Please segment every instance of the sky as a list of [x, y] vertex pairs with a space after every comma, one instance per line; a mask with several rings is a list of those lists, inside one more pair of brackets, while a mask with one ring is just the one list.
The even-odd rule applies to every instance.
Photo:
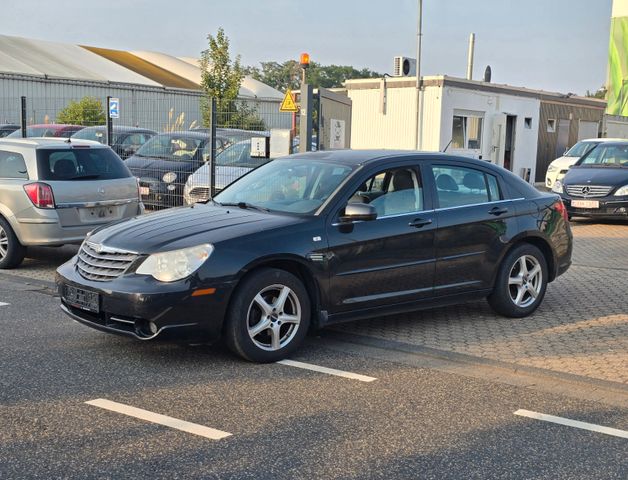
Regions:
[[[158, 51], [179, 56], [196, 56], [207, 47], [207, 35], [223, 27], [231, 42], [231, 54], [240, 54], [244, 65], [257, 65], [263, 61], [282, 61], [299, 58], [301, 51], [310, 53], [312, 60], [324, 64], [352, 65], [357, 68], [366, 67], [382, 73], [392, 73], [394, 55], [416, 56], [416, 43], [418, 0], [361, 1], [357, 0], [230, 0], [221, 2], [210, 0], [181, 0], [177, 2], [162, 0], [20, 0], [1, 3], [1, 34], [117, 49]], [[493, 82], [566, 93], [584, 94], [587, 90], [595, 91], [606, 82], [610, 20], [612, 0], [423, 0], [423, 28], [422, 73], [426, 75], [444, 74], [465, 77], [469, 33], [476, 33], [474, 79], [481, 79], [486, 65], [492, 66]]]

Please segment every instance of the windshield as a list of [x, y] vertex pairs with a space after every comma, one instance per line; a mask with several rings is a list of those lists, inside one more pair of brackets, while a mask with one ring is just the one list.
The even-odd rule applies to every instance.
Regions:
[[581, 157], [590, 151], [601, 142], [586, 142], [580, 141], [570, 148], [563, 156], [570, 157]]
[[217, 202], [223, 204], [234, 204], [243, 203], [275, 211], [302, 214], [310, 214], [317, 210], [333, 193], [353, 169], [349, 166], [309, 160], [295, 159], [278, 159], [264, 165], [248, 174], [229, 186], [213, 199]]
[[[87, 140], [97, 141], [102, 144], [106, 144], [107, 140], [106, 135], [106, 129], [102, 128], [94, 129], [90, 128], [86, 128], [72, 135], [72, 138]], [[120, 134], [113, 132], [113, 143], [115, 144], [119, 143]]]
[[609, 145], [601, 144], [599, 145], [578, 161], [577, 166], [613, 167], [628, 167], [628, 143], [619, 145], [613, 144]]
[[166, 160], [175, 161], [189, 161], [194, 159], [201, 148], [201, 150], [209, 138], [195, 137], [182, 134], [163, 134], [150, 138], [137, 152], [137, 156], [153, 157]]
[[269, 159], [262, 157], [251, 157], [251, 141], [247, 140], [229, 146], [219, 153], [216, 157], [216, 166], [225, 166], [244, 167], [255, 168], [269, 161]]

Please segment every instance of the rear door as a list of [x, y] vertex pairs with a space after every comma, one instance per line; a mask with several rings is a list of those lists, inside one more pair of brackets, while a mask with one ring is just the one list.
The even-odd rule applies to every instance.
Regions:
[[137, 181], [117, 155], [109, 147], [94, 147], [82, 145], [77, 145], [67, 148], [43, 148], [37, 150], [38, 179], [51, 186], [60, 223], [62, 227], [98, 225], [133, 216], [139, 213], [139, 203]]
[[498, 260], [517, 226], [514, 206], [511, 200], [506, 199], [501, 179], [490, 170], [473, 165], [434, 160], [429, 166], [436, 205], [437, 229], [435, 239], [436, 250], [435, 295], [446, 295], [487, 288], [491, 288]]

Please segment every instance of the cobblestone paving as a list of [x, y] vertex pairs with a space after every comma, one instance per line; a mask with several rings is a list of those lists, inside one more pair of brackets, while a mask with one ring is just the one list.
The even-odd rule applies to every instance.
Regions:
[[[574, 264], [567, 273], [549, 285], [545, 301], [534, 315], [523, 319], [509, 319], [495, 315], [485, 302], [481, 302], [346, 324], [335, 328], [343, 331], [424, 346], [502, 361], [619, 382], [628, 384], [628, 223], [598, 223], [581, 221], [572, 223], [574, 235]], [[29, 278], [53, 281], [55, 268], [73, 255], [78, 247], [66, 246], [61, 248], [31, 248], [23, 266], [8, 273]]]
[[574, 222], [574, 263], [568, 272], [549, 285], [544, 302], [534, 315], [521, 319], [509, 319], [495, 315], [486, 302], [481, 302], [346, 324], [335, 328], [346, 332], [414, 344], [501, 361], [542, 368], [628, 384], [628, 224], [610, 223]]

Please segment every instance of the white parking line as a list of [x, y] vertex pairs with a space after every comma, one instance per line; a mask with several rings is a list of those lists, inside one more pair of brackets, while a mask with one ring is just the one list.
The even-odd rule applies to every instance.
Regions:
[[282, 360], [277, 362], [281, 364], [323, 373], [360, 381], [365, 382], [371, 382], [377, 380], [376, 378], [354, 373], [338, 370], [316, 365], [301, 362], [290, 360]]
[[10, 305], [9, 303], [1, 302], [0, 303], [0, 307], [4, 306], [8, 306]]
[[233, 435], [229, 433], [182, 420], [126, 405], [104, 399], [95, 399], [84, 403], [94, 406], [126, 415], [179, 430], [215, 440], [217, 440]]
[[621, 430], [594, 424], [579, 421], [556, 416], [539, 413], [522, 409], [519, 409], [513, 413], [517, 415], [530, 418], [554, 423], [567, 426], [578, 428], [623, 438], [628, 438], [628, 431]]

